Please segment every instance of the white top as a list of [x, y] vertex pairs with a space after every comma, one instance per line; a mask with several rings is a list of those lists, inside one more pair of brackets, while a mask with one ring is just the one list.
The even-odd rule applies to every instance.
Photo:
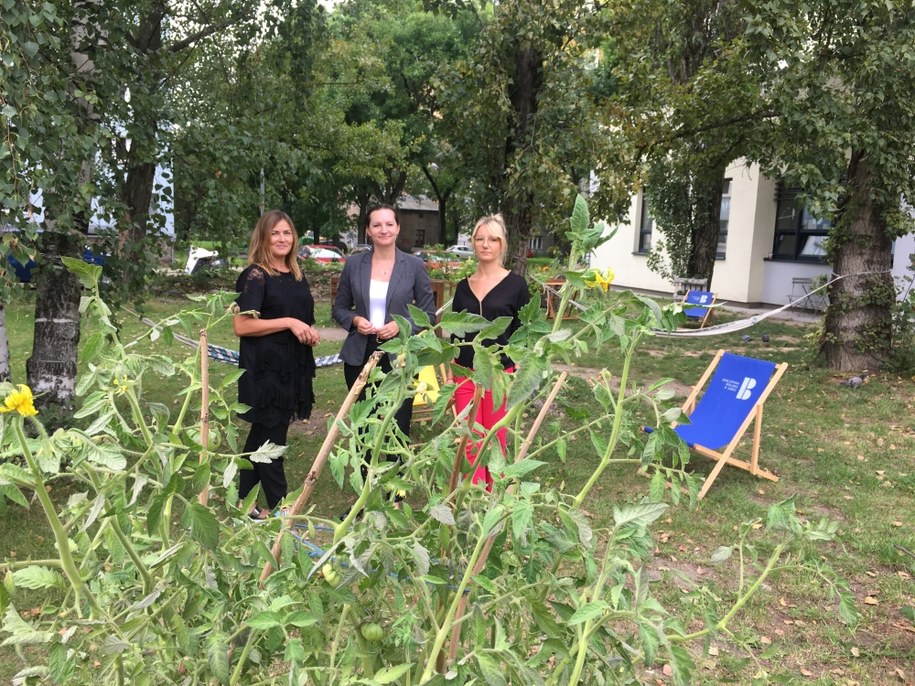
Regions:
[[370, 315], [369, 319], [376, 328], [384, 326], [386, 322], [386, 301], [389, 282], [385, 281], [379, 281], [372, 279], [370, 283], [369, 295]]

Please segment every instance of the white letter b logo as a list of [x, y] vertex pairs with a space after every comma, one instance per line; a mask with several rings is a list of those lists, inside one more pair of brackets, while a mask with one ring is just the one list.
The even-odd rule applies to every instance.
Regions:
[[740, 400], [748, 400], [751, 396], [751, 390], [755, 387], [757, 383], [755, 379], [750, 377], [745, 377], [735, 397]]

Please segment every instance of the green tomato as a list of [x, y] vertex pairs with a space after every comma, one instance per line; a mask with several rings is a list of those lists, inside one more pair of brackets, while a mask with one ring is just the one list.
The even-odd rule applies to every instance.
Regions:
[[8, 570], [3, 580], [3, 586], [11, 597], [15, 592], [15, 583], [12, 571]]
[[325, 580], [330, 586], [335, 587], [339, 586], [342, 580], [342, 577], [331, 562], [326, 562], [322, 567], [322, 573]]
[[373, 622], [363, 624], [360, 628], [360, 631], [363, 637], [368, 641], [373, 642], [382, 640], [385, 636], [385, 630], [380, 624]]

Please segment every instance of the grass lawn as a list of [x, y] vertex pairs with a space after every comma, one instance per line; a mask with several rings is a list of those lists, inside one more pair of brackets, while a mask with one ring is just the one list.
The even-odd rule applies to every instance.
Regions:
[[[765, 516], [767, 506], [794, 495], [801, 514], [814, 520], [824, 517], [839, 522], [839, 538], [821, 549], [825, 561], [850, 583], [862, 618], [855, 633], [839, 622], [835, 603], [811, 573], [792, 571], [774, 575], [731, 624], [734, 636], [719, 635], [706, 645], [693, 644], [697, 683], [915, 684], [915, 625], [900, 613], [915, 600], [915, 379], [874, 374], [858, 389], [843, 387], [839, 376], [811, 365], [806, 338], [812, 328], [789, 322], [766, 320], [749, 331], [705, 338], [647, 340], [633, 366], [636, 384], [645, 385], [671, 377], [679, 402], [719, 348], [791, 365], [766, 405], [760, 465], [780, 475], [778, 483], [759, 480], [739, 470], [724, 468], [707, 497], [693, 510], [684, 504], [673, 508], [654, 526], [655, 554], [649, 569], [660, 601], [693, 628], [703, 625], [692, 609], [692, 589], [705, 583], [727, 608], [735, 582], [735, 559], [716, 566], [709, 560], [718, 546], [732, 543], [740, 523]], [[312, 420], [292, 427], [286, 465], [291, 487], [301, 484], [326, 434], [327, 420], [336, 412], [346, 392], [341, 366], [319, 369], [316, 387], [317, 405]], [[602, 367], [619, 374], [620, 356], [611, 351], [590, 354], [576, 362], [550, 417], [556, 430], [567, 431], [592, 419], [595, 409], [587, 381]], [[44, 558], [54, 554], [39, 507], [28, 510], [0, 501], [0, 559]], [[612, 469], [584, 506], [601, 526], [610, 521], [615, 503], [638, 500], [648, 489], [648, 482], [629, 467]], [[14, 382], [24, 382], [24, 363], [31, 346], [33, 293], [21, 290], [6, 308]], [[545, 478], [565, 482], [574, 493], [591, 473], [598, 459], [587, 437], [571, 440], [565, 462], [555, 455], [539, 457], [553, 463]], [[355, 498], [348, 490], [342, 491], [325, 471], [313, 499], [316, 512], [331, 519]], [[143, 315], [158, 320], [186, 306], [188, 302], [174, 293], [147, 300]], [[178, 379], [147, 385], [144, 398], [177, 406]], [[19, 667], [13, 648], [0, 648], [0, 683], [7, 683]], [[237, 344], [228, 319], [211, 332], [209, 341], [235, 349]], [[176, 341], [169, 348], [161, 339], [149, 348], [180, 360], [191, 350]], [[137, 318], [126, 315], [122, 340], [134, 339], [145, 328]], [[210, 381], [215, 386], [232, 367], [213, 362]], [[332, 327], [326, 296], [318, 309], [318, 325]], [[436, 428], [418, 423], [413, 434], [419, 441], [434, 434]], [[340, 342], [324, 341], [315, 354], [337, 353]], [[645, 683], [670, 683], [661, 670], [645, 675]], [[697, 472], [708, 473], [712, 462], [696, 457], [691, 464]], [[760, 532], [754, 542], [764, 554], [773, 546]], [[745, 457], [750, 443], [747, 436], [741, 448]], [[746, 332], [753, 338], [745, 344], [740, 337]]]

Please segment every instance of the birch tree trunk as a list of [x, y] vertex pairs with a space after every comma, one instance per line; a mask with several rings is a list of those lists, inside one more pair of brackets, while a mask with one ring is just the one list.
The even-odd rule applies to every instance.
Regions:
[[76, 254], [79, 247], [69, 234], [47, 232], [42, 236], [43, 246], [40, 268], [35, 270], [36, 296], [33, 349], [26, 366], [28, 383], [41, 405], [55, 404], [64, 409], [70, 408], [75, 398], [78, 344], [80, 337], [80, 320], [79, 305], [82, 287], [78, 278], [67, 270], [60, 261], [59, 256]]
[[11, 377], [10, 360], [6, 319], [5, 304], [0, 300], [0, 381], [10, 381]]

